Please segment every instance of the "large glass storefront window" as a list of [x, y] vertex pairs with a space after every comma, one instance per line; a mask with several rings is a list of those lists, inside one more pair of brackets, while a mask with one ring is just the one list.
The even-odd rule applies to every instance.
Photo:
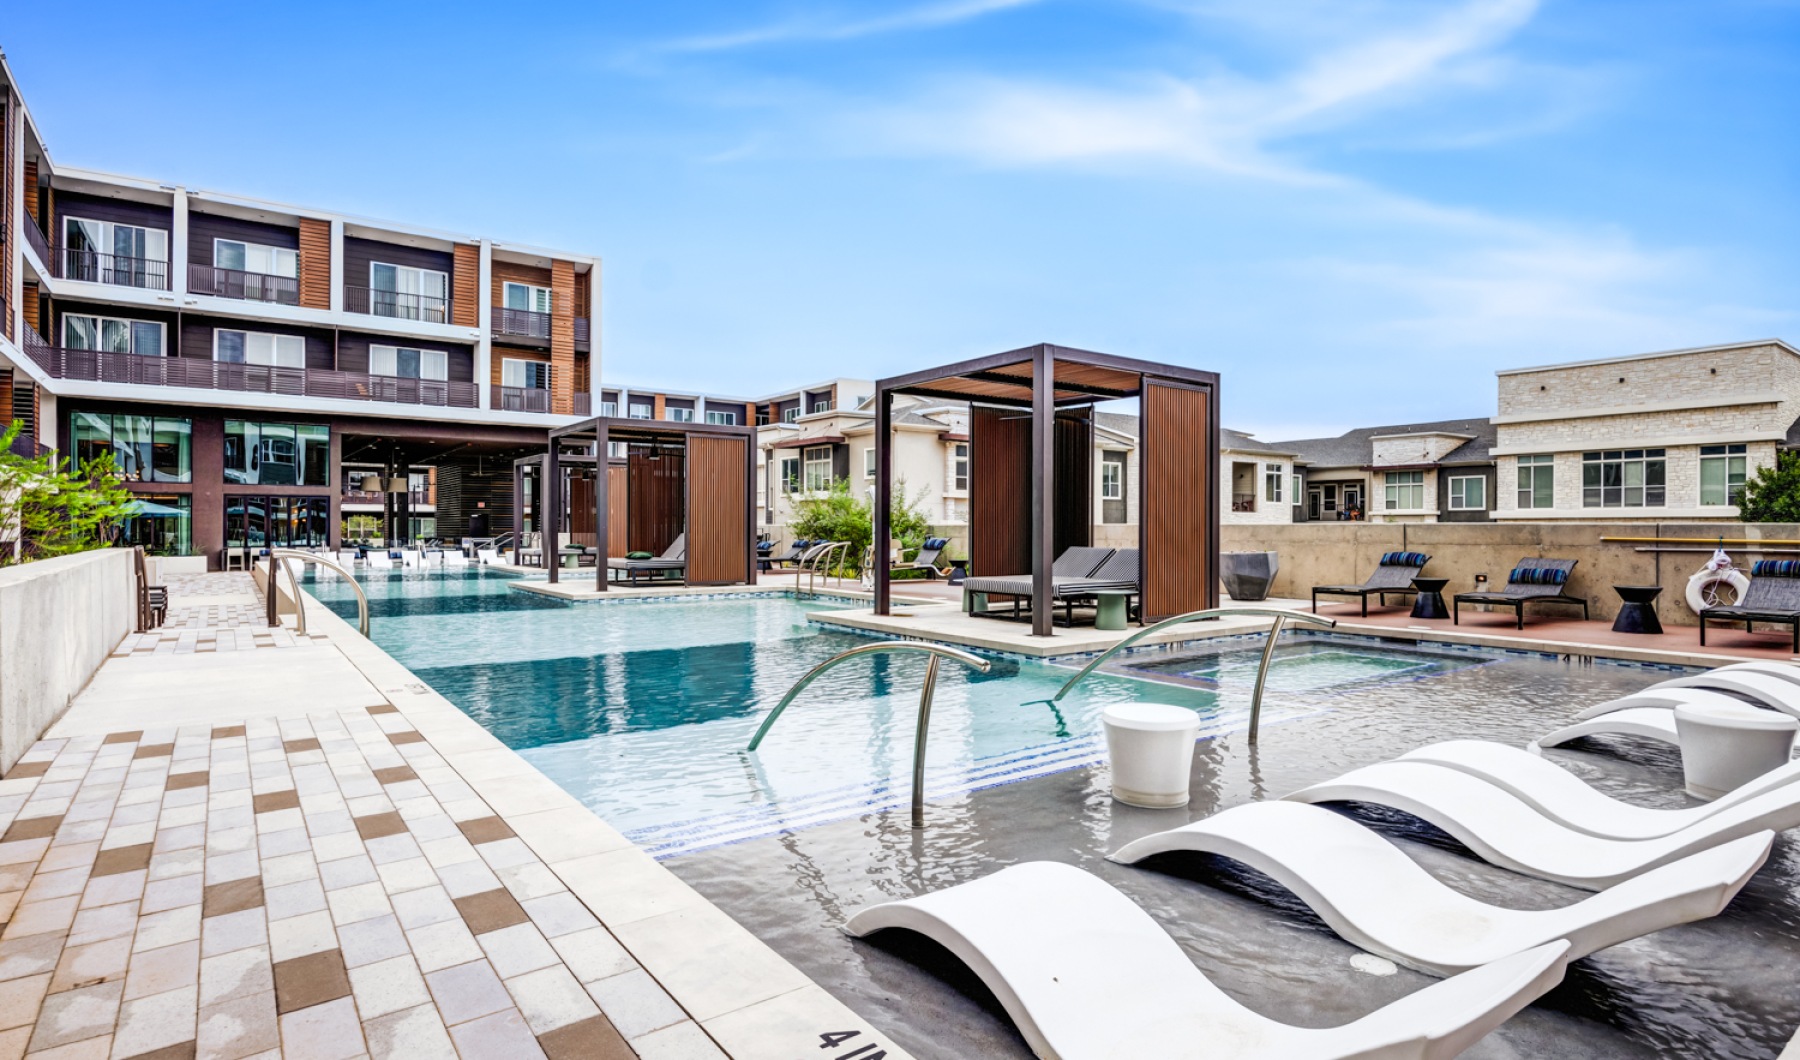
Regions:
[[326, 486], [329, 466], [329, 427], [322, 425], [227, 420], [225, 426], [224, 473], [227, 482], [241, 484]]
[[192, 555], [191, 497], [184, 495], [165, 495], [141, 493], [134, 494], [135, 512], [125, 523], [122, 532], [123, 544], [143, 547], [147, 553], [158, 555]]
[[77, 460], [83, 462], [110, 454], [128, 481], [142, 482], [187, 483], [191, 481], [191, 420], [185, 418], [157, 417], [118, 413], [77, 412], [72, 417], [72, 440]]
[[228, 548], [305, 547], [324, 547], [328, 542], [327, 531], [330, 512], [329, 498], [252, 495], [228, 495], [225, 499], [225, 543]]

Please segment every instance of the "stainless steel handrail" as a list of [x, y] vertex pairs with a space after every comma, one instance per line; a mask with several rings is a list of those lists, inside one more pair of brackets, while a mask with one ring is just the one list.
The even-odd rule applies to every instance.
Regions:
[[761, 725], [746, 750], [754, 753], [776, 720], [803, 689], [824, 672], [848, 659], [873, 653], [923, 653], [930, 656], [922, 688], [915, 738], [911, 808], [911, 824], [914, 829], [923, 828], [924, 776], [925, 753], [932, 700], [934, 695], [940, 658], [949, 658], [983, 672], [990, 671], [991, 663], [971, 653], [939, 645], [904, 641], [889, 641], [859, 646], [833, 656], [814, 667], [789, 690]]
[[[806, 592], [816, 594], [816, 583], [821, 567], [825, 568], [827, 582], [831, 576], [827, 564], [834, 554], [842, 553], [843, 561], [847, 561], [849, 549], [854, 545], [851, 541], [827, 543], [810, 557], [812, 562], [808, 565], [808, 585]], [[840, 589], [844, 579], [840, 572], [838, 578]]]
[[[367, 639], [370, 634], [370, 612], [366, 594], [352, 573], [334, 561], [313, 553], [290, 549], [272, 549], [271, 554], [271, 564], [278, 557], [283, 560], [282, 568], [287, 571], [290, 583], [293, 587], [297, 616], [297, 632], [306, 634], [305, 609], [296, 577], [286, 560], [297, 559], [330, 569], [342, 576], [351, 586], [357, 598], [359, 611], [359, 632]], [[271, 576], [271, 591], [275, 579]]]
[[1274, 618], [1257, 672], [1252, 698], [1248, 742], [1254, 745], [1258, 739], [1261, 703], [1268, 671], [1279, 636], [1288, 620], [1328, 628], [1335, 628], [1335, 620], [1309, 613], [1280, 608], [1226, 607], [1200, 610], [1172, 617], [1139, 630], [1097, 656], [1075, 675], [1051, 698], [1051, 702], [1059, 701], [1076, 685], [1113, 655], [1150, 635], [1173, 625], [1210, 618], [1243, 615], [1270, 616]]

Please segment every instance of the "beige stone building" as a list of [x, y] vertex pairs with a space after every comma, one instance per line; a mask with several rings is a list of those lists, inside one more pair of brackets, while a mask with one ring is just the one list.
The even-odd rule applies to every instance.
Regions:
[[1221, 432], [1220, 504], [1221, 522], [1225, 524], [1275, 524], [1295, 521], [1295, 509], [1302, 501], [1302, 480], [1296, 468], [1297, 453], [1278, 446], [1260, 442], [1251, 435], [1224, 428]]
[[1497, 520], [1656, 520], [1737, 519], [1740, 486], [1760, 467], [1774, 465], [1778, 449], [1792, 445], [1800, 412], [1800, 351], [1782, 340], [1772, 339], [1500, 372], [1496, 432]]

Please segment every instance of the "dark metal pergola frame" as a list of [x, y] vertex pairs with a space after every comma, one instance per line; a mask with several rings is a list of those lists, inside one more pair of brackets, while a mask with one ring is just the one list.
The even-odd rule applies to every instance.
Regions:
[[[1204, 499], [1202, 555], [1195, 562], [1211, 557], [1206, 607], [1217, 603], [1216, 572], [1220, 538], [1219, 491], [1215, 480], [1219, 463], [1219, 377], [1217, 373], [1048, 344], [1041, 344], [879, 380], [875, 392], [877, 471], [877, 497], [873, 519], [874, 542], [888, 541], [893, 498], [892, 459], [893, 396], [908, 395], [1028, 410], [1031, 418], [1030, 486], [1033, 636], [1053, 636], [1052, 565], [1054, 561], [1055, 481], [1054, 424], [1057, 409], [1142, 396], [1149, 385], [1161, 384], [1205, 392], [1208, 412], [1204, 454], [1211, 484]], [[1139, 506], [1140, 602], [1150, 568], [1143, 476], [1140, 470]], [[1148, 415], [1140, 417], [1140, 469], [1152, 447], [1183, 444], [1182, 439], [1162, 437]], [[891, 579], [887, 563], [875, 564], [875, 614], [891, 615]], [[970, 481], [972, 511], [975, 492], [984, 486], [978, 475]], [[1014, 572], [975, 572], [979, 574], [1009, 574]]]
[[[608, 592], [607, 561], [610, 545], [608, 466], [611, 442], [678, 446], [687, 450], [693, 437], [740, 438], [745, 450], [744, 568], [742, 581], [727, 584], [753, 584], [755, 580], [754, 512], [756, 461], [755, 432], [753, 427], [609, 417], [596, 417], [550, 431], [545, 453], [515, 460], [514, 489], [514, 550], [517, 563], [523, 531], [524, 470], [535, 466], [540, 477], [539, 530], [551, 529], [544, 541], [554, 543], [567, 513], [562, 484], [562, 465], [569, 464], [595, 467], [596, 592]], [[560, 554], [548, 545], [540, 549], [550, 583], [559, 582]], [[688, 461], [684, 495], [683, 527], [691, 527], [693, 513], [692, 462]], [[545, 518], [554, 511], [554, 520]]]

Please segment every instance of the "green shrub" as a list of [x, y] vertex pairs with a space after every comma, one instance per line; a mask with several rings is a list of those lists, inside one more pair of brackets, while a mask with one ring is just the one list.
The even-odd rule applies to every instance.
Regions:
[[1747, 523], [1800, 523], [1800, 453], [1783, 451], [1778, 453], [1776, 467], [1761, 467], [1745, 483], [1740, 504], [1740, 520]]
[[4, 535], [4, 547], [0, 547], [0, 566], [103, 548], [115, 543], [125, 521], [135, 512], [136, 503], [110, 453], [76, 465], [75, 459], [60, 460], [54, 453], [33, 457], [20, 456], [11, 449], [23, 426], [15, 419], [0, 436], [0, 535]]
[[[853, 494], [848, 480], [835, 480], [825, 495], [803, 499], [797, 503], [791, 528], [796, 538], [817, 541], [849, 541], [851, 545], [844, 566], [846, 570], [860, 573], [863, 559], [872, 540], [872, 504]], [[905, 480], [896, 481], [890, 516], [890, 535], [901, 542], [904, 549], [917, 549], [931, 534], [930, 522], [922, 507], [927, 491], [923, 486], [915, 496], [907, 496]], [[877, 561], [886, 553], [884, 547], [878, 550]]]

